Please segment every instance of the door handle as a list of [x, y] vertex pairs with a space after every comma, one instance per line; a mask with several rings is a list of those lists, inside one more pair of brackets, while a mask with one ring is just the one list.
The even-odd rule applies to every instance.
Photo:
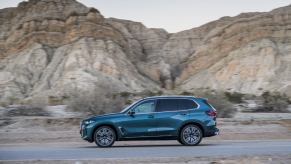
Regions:
[[186, 113], [182, 113], [179, 115], [183, 115], [183, 116], [188, 114]]
[[154, 115], [148, 115], [148, 118], [154, 118]]

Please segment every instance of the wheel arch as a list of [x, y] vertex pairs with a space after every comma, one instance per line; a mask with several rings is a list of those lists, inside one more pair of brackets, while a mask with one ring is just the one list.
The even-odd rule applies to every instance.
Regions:
[[98, 124], [93, 130], [92, 136], [91, 136], [94, 142], [95, 138], [94, 137], [95, 134], [95, 132], [99, 127], [103, 126], [107, 126], [113, 129], [116, 135], [116, 140], [117, 142], [119, 138], [119, 134], [116, 127], [113, 125], [109, 123], [106, 123], [102, 124]]
[[190, 125], [194, 125], [198, 126], [201, 130], [204, 138], [205, 134], [205, 130], [201, 124], [197, 122], [193, 121], [189, 122], [187, 122], [183, 124], [182, 123], [182, 127], [181, 125], [178, 132], [178, 137], [180, 135], [181, 131], [185, 126]]

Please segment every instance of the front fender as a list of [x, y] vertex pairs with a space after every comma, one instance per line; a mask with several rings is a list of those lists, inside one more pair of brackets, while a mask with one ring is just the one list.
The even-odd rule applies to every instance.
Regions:
[[[101, 126], [110, 126], [115, 131], [117, 139], [116, 137], [116, 141], [117, 140], [119, 139], [121, 135], [120, 132], [113, 122], [108, 121], [106, 122], [98, 122], [91, 126], [89, 131], [88, 136], [90, 136], [90, 139], [93, 140], [94, 140], [94, 134], [98, 127], [99, 128]], [[90, 126], [89, 124], [88, 127]]]

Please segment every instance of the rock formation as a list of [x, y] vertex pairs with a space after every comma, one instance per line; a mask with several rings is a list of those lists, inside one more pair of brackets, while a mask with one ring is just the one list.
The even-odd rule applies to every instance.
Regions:
[[147, 28], [142, 23], [112, 18], [105, 19], [97, 9], [89, 8], [74, 0], [30, 0], [21, 3], [15, 8], [8, 8], [0, 10], [0, 100], [18, 99], [25, 100], [40, 97], [66, 97], [73, 92], [84, 91], [94, 91], [98, 92], [98, 88], [105, 87], [114, 92], [137, 92], [145, 90], [184, 90], [189, 91], [201, 88], [256, 94], [260, 94], [266, 91], [277, 91], [291, 95], [291, 6], [279, 8], [269, 12], [261, 13], [244, 13], [234, 17], [225, 17], [196, 28], [172, 34], [162, 29]]

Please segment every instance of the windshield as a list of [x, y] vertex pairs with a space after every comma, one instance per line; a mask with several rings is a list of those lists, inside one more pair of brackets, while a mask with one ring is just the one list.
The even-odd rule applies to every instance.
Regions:
[[136, 101], [122, 110], [120, 113], [123, 113], [133, 106], [138, 102], [141, 100], [137, 100], [139, 101]]

